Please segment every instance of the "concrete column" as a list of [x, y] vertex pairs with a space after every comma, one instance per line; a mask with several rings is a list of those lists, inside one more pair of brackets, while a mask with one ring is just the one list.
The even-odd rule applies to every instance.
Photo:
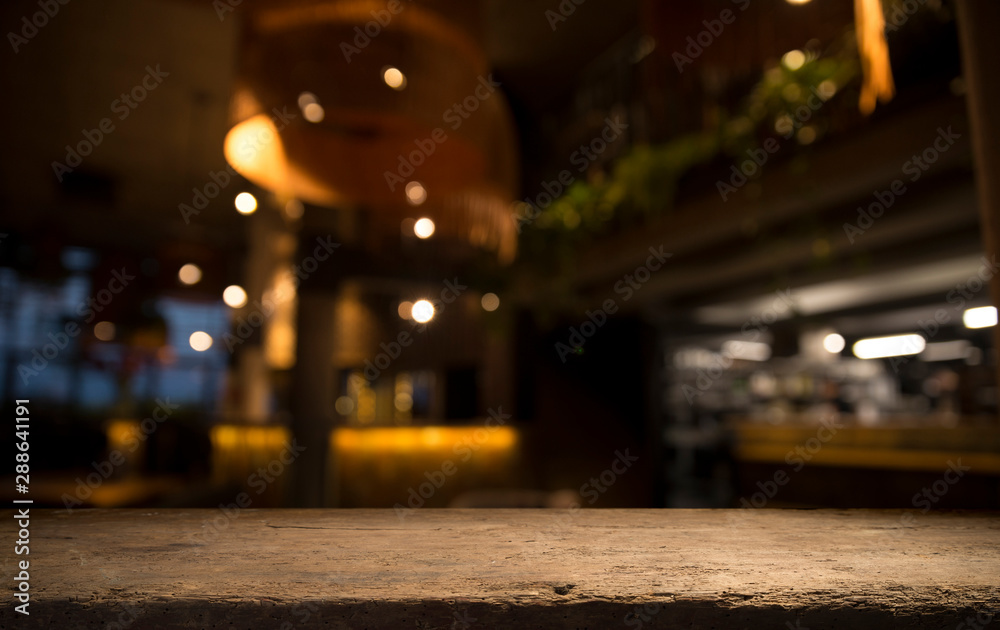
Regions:
[[[268, 419], [268, 407], [272, 394], [271, 375], [261, 346], [262, 330], [255, 330], [252, 337], [239, 346], [234, 373], [237, 383], [238, 398], [235, 402], [234, 419], [240, 422], [246, 421], [257, 424], [265, 423]], [[255, 214], [247, 218], [247, 256], [242, 283], [248, 297], [248, 305], [239, 309], [234, 315], [245, 319], [254, 308], [253, 303], [261, 301], [273, 274], [280, 262], [267, 243], [281, 227], [275, 220], [279, 217], [267, 207], [261, 207]]]
[[333, 424], [335, 391], [333, 357], [335, 346], [334, 313], [335, 301], [334, 294], [311, 289], [307, 280], [300, 287], [297, 322], [297, 354], [291, 393], [292, 435], [305, 449], [291, 468], [293, 476], [291, 500], [295, 507], [322, 507], [327, 473], [327, 454], [329, 450], [329, 434]]

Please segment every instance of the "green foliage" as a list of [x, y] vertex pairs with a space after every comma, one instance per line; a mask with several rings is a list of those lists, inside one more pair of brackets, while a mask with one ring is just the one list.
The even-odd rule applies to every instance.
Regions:
[[714, 122], [701, 131], [676, 137], [663, 144], [634, 146], [610, 168], [610, 172], [593, 171], [587, 179], [574, 182], [559, 199], [540, 212], [521, 234], [521, 259], [527, 263], [540, 266], [552, 276], [567, 271], [574, 265], [576, 252], [599, 235], [630, 227], [641, 226], [673, 211], [679, 181], [691, 171], [721, 158], [745, 156], [746, 150], [757, 148], [769, 137], [783, 138], [782, 142], [806, 145], [819, 140], [833, 128], [836, 108], [825, 103], [852, 83], [859, 72], [852, 37], [847, 36], [836, 54], [822, 57], [814, 50], [799, 51], [766, 71], [732, 114], [721, 110], [714, 118]]

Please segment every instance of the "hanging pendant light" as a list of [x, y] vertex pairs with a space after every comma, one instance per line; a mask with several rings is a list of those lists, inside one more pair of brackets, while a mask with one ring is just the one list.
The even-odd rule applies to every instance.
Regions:
[[225, 140], [224, 152], [231, 166], [254, 183], [285, 198], [296, 198], [321, 206], [351, 206], [369, 209], [388, 232], [413, 213], [413, 201], [406, 184], [418, 180], [426, 196], [419, 213], [433, 218], [439, 239], [454, 239], [497, 253], [505, 262], [513, 257], [517, 236], [509, 213], [517, 182], [514, 131], [505, 99], [493, 78], [480, 45], [478, 4], [451, 0], [426, 3], [359, 0], [266, 0], [247, 7], [231, 114], [233, 124]]

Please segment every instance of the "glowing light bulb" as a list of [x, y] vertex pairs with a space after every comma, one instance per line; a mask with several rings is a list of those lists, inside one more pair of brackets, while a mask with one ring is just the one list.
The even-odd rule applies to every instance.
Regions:
[[189, 336], [189, 344], [194, 351], [202, 352], [207, 350], [213, 345], [213, 338], [205, 332], [201, 331], [196, 331]]
[[427, 300], [418, 300], [413, 306], [411, 312], [412, 318], [419, 323], [425, 323], [430, 321], [434, 317], [435, 311], [433, 304]]
[[383, 80], [388, 86], [396, 90], [403, 90], [406, 86], [406, 77], [400, 70], [392, 66], [388, 66], [383, 71]]
[[831, 333], [824, 338], [823, 342], [823, 346], [826, 351], [833, 354], [840, 353], [844, 348], [846, 344], [844, 337], [836, 333]]
[[420, 218], [414, 225], [414, 232], [417, 237], [422, 239], [426, 239], [433, 235], [435, 231], [435, 224], [430, 218]]
[[235, 208], [240, 214], [247, 215], [252, 214], [257, 208], [258, 204], [256, 198], [251, 193], [243, 192], [237, 195], [234, 201]]
[[239, 308], [243, 306], [247, 303], [247, 295], [244, 289], [237, 285], [230, 285], [223, 291], [223, 301], [229, 306], [233, 308]]
[[178, 277], [181, 283], [188, 285], [193, 285], [199, 282], [202, 277], [202, 271], [197, 265], [189, 263], [182, 266], [178, 272]]

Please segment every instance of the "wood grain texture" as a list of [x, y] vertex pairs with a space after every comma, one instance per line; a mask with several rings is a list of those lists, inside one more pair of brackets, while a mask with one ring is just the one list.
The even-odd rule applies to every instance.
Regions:
[[[391, 510], [244, 510], [224, 516], [221, 510], [33, 510], [31, 524], [31, 616], [18, 615], [9, 602], [0, 609], [1, 628], [573, 628], [956, 628], [967, 619], [1000, 613], [1000, 513], [912, 513], [912, 521], [903, 521], [904, 511], [769, 510], [413, 510], [403, 519]], [[15, 557], [10, 544], [5, 552], [4, 581], [11, 602]], [[16, 532], [10, 510], [3, 515], [3, 539], [13, 542]]]

